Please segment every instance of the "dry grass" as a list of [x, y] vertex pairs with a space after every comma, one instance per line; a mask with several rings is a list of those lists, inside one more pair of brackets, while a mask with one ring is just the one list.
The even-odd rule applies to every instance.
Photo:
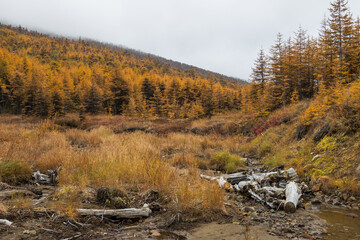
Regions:
[[[116, 134], [108, 128], [101, 127], [88, 131], [73, 129], [60, 131], [48, 121], [39, 124], [25, 125], [21, 123], [16, 125], [4, 123], [0, 124], [1, 135], [7, 138], [0, 142], [0, 157], [2, 162], [20, 162], [25, 165], [42, 172], [62, 166], [59, 178], [59, 182], [62, 187], [62, 192], [58, 194], [59, 203], [58, 210], [73, 218], [73, 210], [77, 205], [72, 190], [74, 186], [76, 190], [84, 189], [87, 184], [97, 187], [105, 186], [127, 190], [135, 188], [144, 191], [150, 188], [156, 189], [170, 200], [170, 207], [176, 208], [175, 200], [177, 197], [182, 213], [199, 216], [213, 212], [220, 212], [223, 207], [223, 192], [217, 185], [201, 179], [199, 171], [196, 167], [196, 159], [195, 154], [209, 149], [201, 145], [202, 137], [175, 133], [162, 137], [141, 132]], [[187, 167], [186, 174], [180, 173], [179, 169], [173, 166]], [[164, 154], [166, 148], [176, 154], [170, 157]], [[214, 147], [221, 145], [218, 141], [214, 141]]]

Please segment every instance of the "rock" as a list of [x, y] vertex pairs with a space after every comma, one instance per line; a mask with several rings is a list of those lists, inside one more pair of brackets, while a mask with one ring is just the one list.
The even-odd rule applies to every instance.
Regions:
[[258, 217], [257, 213], [255, 212], [251, 212], [250, 216], [254, 219]]
[[307, 202], [304, 206], [305, 210], [312, 210], [312, 204], [308, 202], [308, 204]]
[[157, 237], [161, 236], [161, 235], [158, 231], [154, 230], [151, 230], [152, 236]]
[[321, 190], [322, 183], [319, 183], [317, 184], [312, 187], [312, 191], [315, 192], [317, 192]]
[[23, 233], [24, 234], [36, 235], [36, 231], [34, 230], [24, 230]]
[[315, 238], [311, 236], [311, 235], [307, 233], [304, 233], [299, 236], [306, 239], [316, 240], [315, 239]]
[[333, 200], [333, 205], [339, 206], [340, 205], [341, 205], [340, 199], [341, 198], [337, 197]]
[[316, 197], [310, 202], [313, 204], [321, 204], [321, 202], [322, 202], [320, 197]]
[[128, 197], [125, 193], [118, 189], [111, 189], [104, 187], [102, 187], [97, 190], [97, 201], [103, 204], [105, 203], [119, 209], [128, 207], [130, 203], [130, 201]]
[[342, 199], [345, 201], [349, 198], [349, 194], [345, 193], [342, 195]]
[[359, 216], [357, 214], [353, 213], [349, 213], [344, 216], [346, 216], [352, 218], [358, 218]]
[[255, 208], [254, 207], [250, 207], [246, 206], [244, 209], [245, 212], [255, 212]]
[[356, 168], [355, 173], [356, 175], [360, 176], [360, 163], [359, 166]]

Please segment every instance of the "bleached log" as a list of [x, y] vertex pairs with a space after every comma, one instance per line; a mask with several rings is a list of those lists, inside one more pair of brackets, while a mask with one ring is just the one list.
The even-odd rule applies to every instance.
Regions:
[[290, 180], [296, 180], [294, 179], [298, 178], [297, 172], [292, 168], [289, 169], [284, 171], [282, 171], [280, 172], [285, 173], [285, 177]]
[[259, 202], [264, 205], [266, 204], [267, 205], [271, 208], [274, 208], [274, 205], [272, 203], [268, 202], [257, 194], [251, 190], [248, 191], [251, 197], [255, 200]]
[[211, 180], [216, 180], [220, 177], [216, 176], [214, 177], [202, 174], [200, 174], [200, 177], [204, 179]]
[[149, 217], [152, 211], [148, 208], [143, 208], [139, 209], [133, 208], [127, 208], [125, 209], [110, 209], [112, 210], [105, 209], [107, 210], [101, 209], [77, 209], [78, 214], [82, 216], [104, 216], [122, 218], [134, 218]]
[[200, 173], [200, 177], [208, 180], [212, 180], [212, 181], [216, 180], [221, 188], [223, 188], [226, 182], [227, 182], [225, 178], [222, 176], [213, 177], [201, 174]]
[[5, 219], [0, 219], [0, 223], [3, 224], [8, 225], [6, 226], [10, 226], [14, 223]]
[[236, 184], [242, 181], [245, 181], [250, 180], [248, 176], [246, 174], [242, 173], [233, 173], [235, 174], [231, 174], [227, 175], [226, 180], [231, 184]]
[[301, 196], [301, 191], [297, 184], [296, 183], [292, 181], [293, 182], [289, 182], [286, 186], [285, 192], [286, 198], [286, 200], [284, 208], [285, 212], [290, 213], [294, 213], [296, 210], [298, 202]]
[[227, 182], [225, 178], [221, 176], [218, 180], [217, 178], [217, 181], [219, 185], [221, 188], [224, 187], [226, 182]]
[[278, 198], [284, 194], [284, 189], [275, 187], [264, 186], [266, 187], [262, 187], [260, 190], [267, 193], [269, 196], [273, 197]]

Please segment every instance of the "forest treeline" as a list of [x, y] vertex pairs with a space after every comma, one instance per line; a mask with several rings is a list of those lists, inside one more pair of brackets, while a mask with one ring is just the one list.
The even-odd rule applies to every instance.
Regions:
[[251, 77], [252, 83], [244, 91], [243, 98], [243, 105], [246, 111], [251, 112], [255, 112], [261, 115], [265, 115], [274, 110], [288, 104], [295, 103], [301, 100], [311, 98], [315, 95], [325, 96], [329, 98], [337, 92], [342, 91], [351, 83], [359, 79], [360, 67], [360, 23], [359, 18], [354, 19], [348, 7], [347, 1], [343, 0], [337, 0], [332, 2], [329, 9], [330, 15], [323, 20], [318, 38], [310, 37], [304, 29], [300, 27], [295, 33], [294, 37], [284, 40], [280, 32], [268, 55], [261, 49], [253, 67]]
[[334, 0], [329, 8], [330, 16], [324, 18], [318, 38], [312, 37], [301, 27], [296, 31], [294, 36], [285, 40], [280, 33], [268, 54], [261, 49], [252, 71], [251, 84], [247, 85], [240, 81], [194, 68], [153, 56], [111, 45], [87, 40], [78, 40], [54, 37], [19, 27], [0, 25], [0, 113], [32, 115], [47, 117], [73, 112], [96, 114], [101, 113], [146, 117], [155, 116], [174, 118], [202, 117], [224, 112], [237, 111], [263, 116], [283, 106], [316, 96], [327, 97], [327, 106], [331, 104], [348, 85], [359, 79], [360, 67], [360, 20], [353, 18], [345, 0]]
[[6, 113], [31, 115], [46, 117], [57, 116], [72, 112], [88, 113], [95, 114], [102, 113], [144, 117], [151, 116], [160, 116], [172, 118], [180, 118], [210, 116], [216, 113], [239, 110], [241, 106], [241, 81], [227, 81], [223, 75], [200, 72], [197, 68], [180, 69], [172, 66], [173, 62], [160, 61], [157, 57], [147, 56], [136, 57], [131, 51], [114, 46], [88, 40], [73, 40], [60, 37], [53, 37], [19, 27], [0, 25], [0, 113]]

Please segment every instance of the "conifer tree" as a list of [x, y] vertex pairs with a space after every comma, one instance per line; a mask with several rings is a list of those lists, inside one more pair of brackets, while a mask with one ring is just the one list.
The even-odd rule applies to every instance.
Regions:
[[257, 91], [259, 95], [262, 95], [264, 91], [265, 86], [268, 81], [268, 66], [267, 62], [268, 60], [265, 54], [263, 49], [261, 48], [257, 58], [255, 61], [255, 65], [252, 69], [252, 73], [250, 78], [253, 83], [257, 86], [258, 86], [258, 91]]
[[1, 54], [0, 52], [0, 113], [2, 113], [6, 111], [9, 107], [10, 99], [9, 92], [10, 94], [10, 73], [8, 68], [8, 64], [5, 59], [2, 59]]
[[267, 102], [269, 109], [273, 110], [280, 107], [283, 103], [283, 97], [285, 74], [284, 69], [285, 65], [284, 52], [284, 44], [282, 39], [282, 35], [279, 33], [275, 42], [270, 51], [270, 69], [269, 82], [268, 86], [271, 91], [268, 91], [267, 94], [270, 94], [269, 99], [271, 99], [271, 102]]
[[347, 6], [348, 2], [345, 0], [336, 0], [331, 3], [330, 12], [330, 17], [328, 21], [331, 38], [332, 42], [331, 43], [336, 49], [336, 59], [334, 68], [334, 72], [338, 78], [341, 83], [346, 83], [352, 81], [350, 74], [349, 63], [349, 59], [352, 46], [352, 41], [354, 33], [354, 26], [352, 16]]
[[86, 94], [85, 95], [84, 105], [85, 105], [86, 112], [88, 112], [92, 114], [96, 114], [100, 112], [102, 109], [102, 98], [101, 93], [97, 85], [93, 82], [90, 88]]
[[112, 93], [112, 101], [113, 107], [112, 107], [114, 114], [120, 114], [123, 112], [129, 101], [129, 86], [127, 82], [125, 81], [118, 68], [116, 68], [111, 82], [112, 84], [110, 88]]

